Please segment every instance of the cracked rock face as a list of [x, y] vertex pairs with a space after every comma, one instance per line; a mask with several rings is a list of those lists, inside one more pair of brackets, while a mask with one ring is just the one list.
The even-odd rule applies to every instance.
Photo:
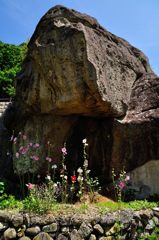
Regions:
[[137, 49], [133, 47], [126, 41], [108, 32], [101, 27], [96, 20], [92, 18], [67, 9], [59, 6], [49, 10], [40, 21], [29, 43], [29, 53], [24, 65], [24, 69], [17, 79], [17, 95], [27, 106], [36, 110], [41, 113], [51, 114], [50, 113], [63, 115], [78, 114], [86, 116], [102, 116], [117, 117], [124, 116], [129, 102], [131, 93], [134, 83], [141, 75], [152, 72], [145, 56]]
[[[158, 126], [159, 106], [159, 79], [152, 71], [145, 55], [139, 50], [132, 46], [126, 41], [112, 34], [100, 26], [94, 18], [88, 16], [66, 8], [62, 6], [56, 6], [48, 11], [41, 19], [28, 45], [28, 54], [24, 62], [22, 72], [16, 77], [16, 85], [17, 93], [16, 98], [11, 110], [6, 112], [4, 119], [7, 127], [18, 132], [20, 130], [32, 138], [37, 135], [43, 145], [48, 141], [52, 142], [52, 155], [56, 162], [60, 162], [60, 149], [65, 141], [67, 143], [68, 153], [68, 166], [71, 174], [74, 168], [78, 167], [83, 163], [81, 142], [83, 138], [87, 138], [88, 142], [89, 166], [92, 170], [94, 174], [100, 176], [106, 183], [110, 180], [112, 166], [118, 171], [124, 167], [129, 171], [152, 159], [159, 159], [159, 130]], [[45, 171], [46, 167], [45, 160], [40, 161], [39, 171]]]

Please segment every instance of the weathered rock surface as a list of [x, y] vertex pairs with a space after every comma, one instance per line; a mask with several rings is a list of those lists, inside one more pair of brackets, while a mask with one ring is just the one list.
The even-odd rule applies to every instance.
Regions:
[[[153, 159], [159, 160], [159, 130], [158, 126], [159, 106], [159, 79], [152, 71], [145, 55], [139, 50], [132, 46], [126, 41], [112, 34], [101, 27], [95, 19], [88, 16], [66, 8], [61, 6], [56, 6], [48, 11], [41, 19], [28, 45], [29, 49], [21, 72], [17, 77], [17, 83], [16, 85], [17, 93], [15, 101], [13, 105], [9, 107], [4, 116], [4, 122], [9, 130], [22, 131], [32, 140], [38, 137], [45, 149], [47, 141], [52, 142], [52, 155], [56, 162], [59, 163], [60, 155], [60, 149], [65, 141], [67, 143], [68, 153], [68, 166], [70, 171], [82, 164], [82, 148], [81, 141], [84, 137], [88, 139], [89, 166], [95, 174], [99, 176], [106, 182], [110, 181], [112, 167], [119, 171], [124, 166], [127, 171], [131, 170]], [[45, 172], [46, 168], [45, 160], [44, 156], [38, 166], [41, 172]]]
[[3, 235], [5, 240], [9, 239], [13, 239], [16, 238], [16, 230], [13, 228], [9, 228], [6, 230], [5, 231]]

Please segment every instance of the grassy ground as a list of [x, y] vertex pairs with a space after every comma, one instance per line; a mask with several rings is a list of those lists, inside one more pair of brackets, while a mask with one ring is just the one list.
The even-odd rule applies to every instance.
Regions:
[[33, 212], [42, 214], [43, 212], [48, 213], [53, 213], [54, 215], [65, 214], [63, 215], [78, 214], [85, 214], [89, 215], [93, 213], [93, 215], [99, 214], [105, 214], [109, 212], [126, 209], [129, 209], [138, 210], [151, 208], [159, 206], [159, 202], [149, 202], [146, 200], [141, 201], [121, 202], [115, 202], [111, 201], [96, 203], [91, 204], [89, 203], [82, 203], [70, 204], [54, 203], [48, 207], [46, 202], [44, 208], [39, 209], [41, 208], [36, 205], [36, 203], [34, 207], [34, 205], [27, 206], [23, 201], [14, 200], [13, 199], [6, 202], [0, 202], [0, 209], [13, 210], [11, 211], [22, 212]]

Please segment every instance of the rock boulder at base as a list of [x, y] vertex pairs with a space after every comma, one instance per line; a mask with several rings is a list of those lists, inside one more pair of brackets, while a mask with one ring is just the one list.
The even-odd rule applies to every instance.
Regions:
[[[34, 33], [28, 45], [28, 53], [24, 62], [22, 70], [16, 78], [16, 97], [14, 103], [9, 107], [4, 116], [4, 123], [10, 132], [14, 129], [16, 134], [20, 130], [28, 136], [29, 141], [39, 141], [43, 147], [42, 159], [36, 165], [36, 172], [45, 174], [47, 166], [45, 159], [46, 155], [46, 147], [47, 141], [51, 142], [51, 155], [56, 163], [60, 165], [61, 154], [60, 149], [66, 141], [68, 153], [67, 160], [69, 170], [71, 174], [75, 168], [79, 167], [83, 163], [82, 144], [82, 139], [87, 138], [88, 144], [89, 166], [95, 175], [99, 176], [106, 184], [111, 178], [111, 170], [113, 166], [117, 172], [124, 168], [129, 171], [153, 159], [159, 160], [159, 79], [153, 72], [145, 55], [139, 50], [131, 45], [126, 41], [112, 34], [100, 26], [98, 22], [93, 18], [62, 6], [56, 6], [48, 11], [42, 18], [38, 24]], [[14, 167], [18, 171], [26, 172], [25, 168], [19, 170], [20, 166], [18, 159], [14, 159]]]

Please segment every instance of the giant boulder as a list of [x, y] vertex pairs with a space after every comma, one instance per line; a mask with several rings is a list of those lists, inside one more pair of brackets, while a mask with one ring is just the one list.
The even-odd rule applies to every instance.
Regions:
[[123, 167], [129, 171], [153, 159], [159, 160], [159, 126], [158, 122], [159, 118], [159, 78], [155, 75], [151, 69], [147, 58], [141, 51], [131, 45], [126, 41], [112, 34], [99, 25], [99, 24], [94, 18], [66, 8], [62, 6], [56, 6], [48, 11], [42, 18], [38, 24], [34, 33], [28, 45], [28, 53], [23, 65], [23, 69], [16, 79], [16, 88], [17, 92], [15, 100], [12, 106], [6, 112], [4, 116], [4, 123], [9, 130], [22, 131], [31, 139], [38, 138], [43, 147], [43, 157], [38, 166], [40, 172], [46, 172], [45, 149], [47, 141], [51, 141], [51, 154], [55, 162], [60, 164], [61, 155], [60, 149], [66, 141], [68, 151], [67, 162], [70, 173], [83, 163], [82, 146], [81, 142], [83, 138], [88, 138], [88, 144], [89, 166], [95, 175], [100, 176], [103, 181], [108, 182], [111, 178], [111, 170], [113, 166], [119, 172]]

